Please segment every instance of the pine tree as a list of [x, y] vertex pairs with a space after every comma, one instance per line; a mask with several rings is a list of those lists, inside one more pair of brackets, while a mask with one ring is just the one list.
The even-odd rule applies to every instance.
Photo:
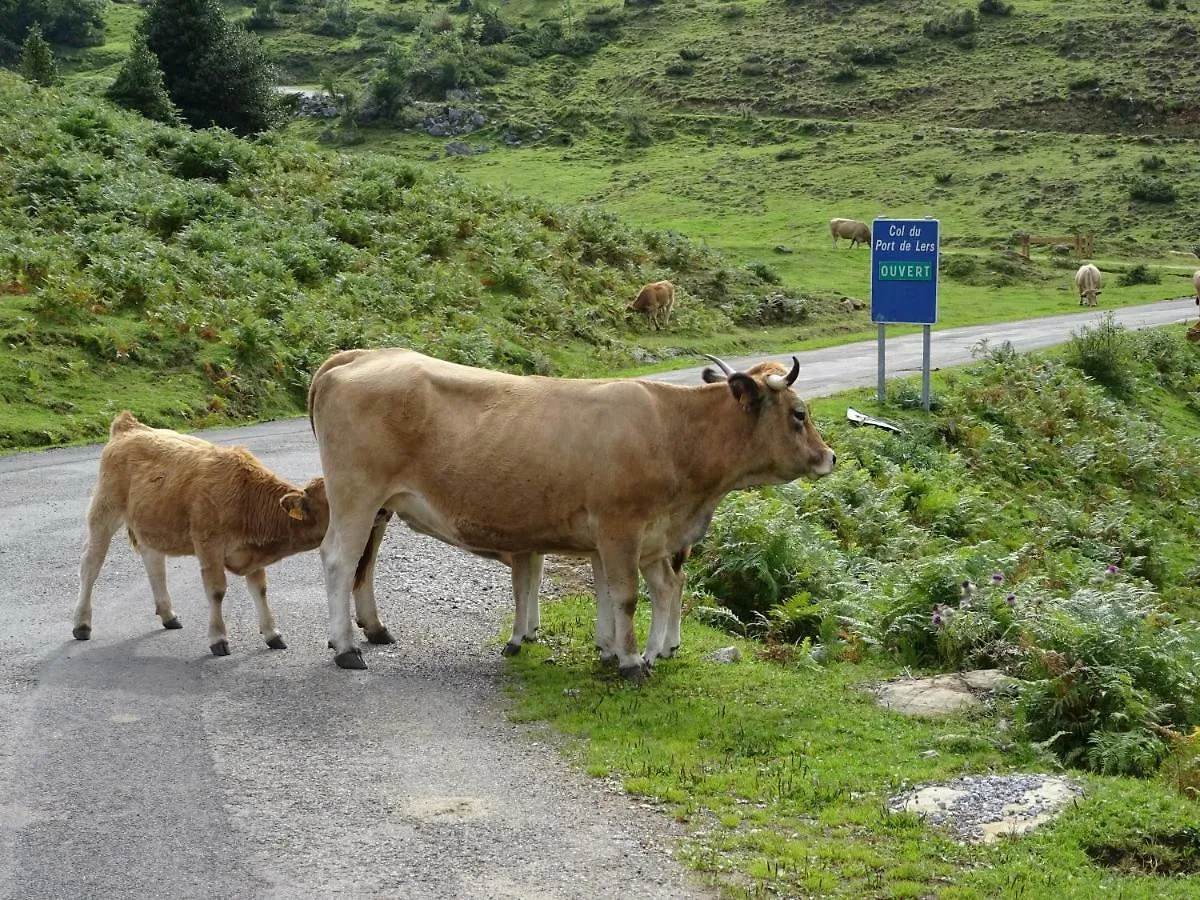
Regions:
[[270, 129], [279, 119], [279, 101], [274, 89], [275, 75], [257, 38], [227, 21], [218, 0], [153, 0], [138, 30], [151, 53], [157, 58], [167, 92], [182, 116], [192, 126], [199, 128], [217, 125], [244, 136]]
[[179, 124], [180, 118], [179, 113], [166, 91], [163, 75], [157, 59], [147, 46], [145, 36], [138, 32], [131, 43], [130, 53], [116, 79], [106, 92], [108, 98], [119, 105], [138, 112], [149, 118], [171, 124]]
[[21, 72], [23, 77], [32, 83], [43, 86], [50, 86], [56, 83], [58, 79], [57, 69], [50, 46], [43, 37], [40, 26], [34, 25], [29, 28], [27, 36], [22, 46], [21, 61]]

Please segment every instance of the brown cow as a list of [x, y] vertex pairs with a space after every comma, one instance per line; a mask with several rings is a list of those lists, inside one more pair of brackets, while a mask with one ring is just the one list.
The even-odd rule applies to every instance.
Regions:
[[124, 410], [112, 421], [109, 441], [101, 453], [98, 483], [88, 511], [88, 530], [80, 571], [80, 588], [73, 633], [77, 641], [91, 638], [92, 590], [115, 532], [124, 523], [131, 543], [141, 556], [151, 585], [156, 612], [167, 630], [183, 627], [172, 606], [166, 583], [165, 557], [194, 555], [198, 558], [210, 608], [209, 644], [214, 656], [228, 655], [229, 647], [221, 607], [226, 590], [225, 569], [245, 577], [257, 608], [260, 631], [271, 649], [287, 649], [267, 602], [265, 567], [287, 556], [318, 548], [327, 528], [328, 512], [324, 481], [316, 477], [301, 490], [274, 476], [247, 449], [220, 447], [202, 439], [144, 425]]
[[1197, 270], [1192, 277], [1192, 281], [1196, 297], [1196, 302], [1199, 307], [1200, 305], [1200, 270]]
[[1102, 293], [1101, 286], [1101, 274], [1099, 269], [1091, 263], [1080, 266], [1075, 275], [1074, 281], [1079, 293], [1079, 305], [1097, 306], [1097, 296]]
[[[666, 280], [645, 284], [640, 290], [635, 300], [627, 309], [640, 312], [646, 315], [656, 328], [667, 326], [675, 301], [675, 286], [671, 281]], [[661, 312], [662, 320], [660, 325], [659, 316]]]
[[[404, 349], [342, 351], [326, 361], [315, 375], [309, 391], [309, 411], [322, 459], [330, 505], [329, 531], [321, 547], [330, 611], [330, 638], [339, 667], [365, 668], [352, 634], [349, 607], [352, 593], [358, 622], [370, 640], [391, 639], [379, 618], [368, 578], [356, 589], [354, 579], [379, 545], [371, 533], [375, 511], [388, 508], [418, 531], [472, 552], [513, 562], [518, 629], [527, 629], [536, 600], [537, 557], [549, 553], [590, 556], [597, 576], [597, 641], [604, 659], [616, 658], [624, 676], [638, 680], [667, 648], [687, 551], [703, 534], [718, 503], [730, 490], [829, 474], [837, 458], [817, 432], [792, 385], [799, 372], [769, 361], [744, 372], [705, 370], [706, 385], [688, 387], [638, 380], [577, 380], [507, 375], [441, 361]], [[655, 612], [644, 657], [639, 655], [633, 623], [640, 569], [650, 585]]]
[[856, 220], [840, 218], [832, 218], [828, 224], [835, 248], [839, 238], [849, 238], [851, 249], [858, 243], [869, 245], [871, 238], [870, 227], [864, 222]]

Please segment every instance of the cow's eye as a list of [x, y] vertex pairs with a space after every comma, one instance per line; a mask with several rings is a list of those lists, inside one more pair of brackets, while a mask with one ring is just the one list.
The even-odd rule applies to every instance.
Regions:
[[802, 409], [792, 410], [792, 417], [795, 424], [799, 425], [803, 425], [806, 419], [806, 411]]

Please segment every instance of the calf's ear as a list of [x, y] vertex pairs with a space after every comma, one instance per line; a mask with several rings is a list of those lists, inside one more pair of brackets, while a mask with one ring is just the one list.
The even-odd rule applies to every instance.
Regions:
[[288, 516], [294, 519], [302, 521], [309, 517], [309, 507], [307, 499], [303, 493], [293, 491], [283, 496], [279, 502], [281, 507], [287, 512]]

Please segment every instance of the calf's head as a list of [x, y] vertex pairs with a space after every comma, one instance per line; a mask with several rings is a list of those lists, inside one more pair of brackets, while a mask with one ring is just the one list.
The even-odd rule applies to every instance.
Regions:
[[708, 383], [725, 382], [743, 415], [751, 418], [750, 446], [744, 448], [752, 463], [742, 486], [788, 482], [801, 477], [818, 478], [833, 472], [837, 455], [823, 440], [813, 424], [806, 406], [792, 387], [799, 372], [799, 361], [794, 357], [790, 371], [775, 362], [760, 363], [743, 372], [736, 372], [716, 357], [707, 356], [721, 368], [719, 372], [710, 368], [705, 369], [702, 377]]
[[290, 491], [279, 499], [280, 506], [292, 520], [292, 532], [299, 543], [311, 543], [313, 547], [318, 546], [323, 539], [329, 523], [329, 508], [323, 478], [319, 477], [312, 480], [301, 491]]

